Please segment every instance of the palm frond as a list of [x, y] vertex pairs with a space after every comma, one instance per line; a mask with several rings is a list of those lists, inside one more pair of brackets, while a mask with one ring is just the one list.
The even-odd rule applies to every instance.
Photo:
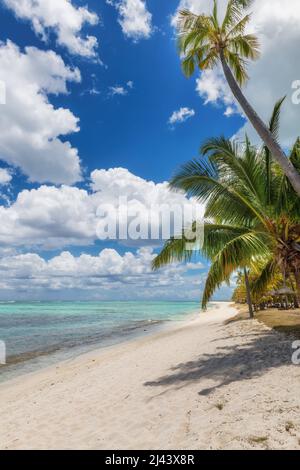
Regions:
[[[277, 102], [274, 107], [272, 115], [269, 122], [269, 129], [276, 140], [278, 140], [279, 136], [280, 118], [281, 109], [282, 105], [286, 98], [284, 97]], [[271, 197], [272, 187], [271, 189], [272, 181], [271, 167], [272, 159], [271, 152], [267, 146], [264, 146], [263, 151], [265, 156], [267, 180], [266, 184], [267, 202], [270, 206], [271, 202]]]
[[[243, 206], [246, 205], [253, 215], [263, 221], [265, 215], [261, 210], [265, 203], [265, 181], [264, 168], [257, 154], [256, 149], [252, 147], [247, 140], [243, 150], [236, 142], [221, 137], [209, 139], [202, 145], [201, 150], [204, 156], [207, 156], [210, 162], [217, 169], [218, 181], [226, 186], [230, 192], [235, 194], [235, 201], [238, 199], [243, 201]], [[216, 203], [222, 212], [221, 204], [227, 207], [228, 201], [219, 200], [214, 202], [214, 211], [216, 208]], [[211, 207], [209, 202], [207, 209], [207, 216], [213, 216], [210, 212]], [[231, 212], [232, 208], [228, 206], [228, 211]]]
[[268, 261], [261, 271], [260, 275], [259, 275], [251, 285], [251, 291], [252, 291], [254, 295], [259, 295], [265, 293], [268, 286], [272, 281], [275, 275], [278, 268], [276, 261], [273, 258]]
[[152, 269], [157, 270], [166, 265], [176, 262], [185, 262], [190, 261], [193, 255], [195, 255], [198, 241], [195, 237], [196, 229], [196, 222], [193, 222], [190, 227], [185, 228], [179, 236], [173, 237], [165, 243], [164, 247], [161, 251], [152, 262]]
[[205, 15], [197, 15], [186, 9], [180, 11], [178, 15], [177, 25], [179, 33], [179, 35], [183, 36], [189, 33], [194, 30], [200, 32], [204, 32], [202, 30], [209, 31], [210, 27], [210, 23], [209, 18]]
[[234, 25], [240, 22], [245, 9], [245, 8], [249, 6], [251, 2], [250, 1], [234, 0], [229, 0], [227, 6], [225, 15], [222, 26], [222, 30], [225, 32]]
[[293, 165], [297, 170], [300, 174], [300, 138], [298, 137], [293, 147], [290, 155], [290, 159]]
[[223, 248], [226, 245], [231, 241], [245, 234], [249, 233], [249, 229], [245, 227], [231, 225], [221, 224], [217, 224], [209, 222], [205, 222], [204, 227], [204, 237], [203, 244], [201, 250], [202, 255], [209, 259], [213, 259]]
[[269, 123], [269, 128], [276, 140], [279, 138], [280, 116], [282, 106], [286, 98], [286, 96], [284, 96], [284, 97], [277, 101], [274, 107]]
[[219, 29], [218, 14], [218, 5], [217, 0], [213, 0], [213, 13], [211, 17], [213, 26], [217, 30]]
[[195, 64], [195, 60], [193, 56], [187, 56], [182, 62], [182, 69], [186, 77], [190, 77], [194, 74], [196, 65]]
[[215, 49], [211, 49], [209, 53], [201, 60], [199, 62], [199, 67], [201, 70], [205, 70], [214, 68], [217, 64], [219, 60], [219, 57], [217, 52]]
[[239, 54], [228, 49], [226, 49], [224, 53], [226, 59], [239, 85], [242, 86], [248, 81], [247, 64], [247, 63]]
[[258, 237], [254, 232], [248, 232], [237, 237], [226, 244], [213, 260], [206, 282], [203, 295], [202, 303], [202, 307], [206, 308], [208, 303], [216, 290], [221, 287], [224, 282], [228, 282], [232, 274], [238, 269], [247, 266], [252, 261], [250, 260], [258, 254], [256, 253], [263, 253], [268, 254], [268, 250], [265, 245], [263, 238]]
[[[226, 26], [225, 33], [226, 33], [226, 37], [227, 39], [236, 37], [238, 35], [243, 35], [245, 31], [247, 24], [250, 22], [252, 14], [247, 14], [239, 21], [230, 25]], [[231, 29], [227, 30], [232, 25]]]
[[260, 57], [260, 48], [258, 40], [256, 36], [248, 34], [249, 35], [241, 35], [236, 36], [229, 39], [229, 46], [232, 51], [245, 59], [256, 60]]
[[183, 165], [171, 180], [170, 185], [171, 189], [179, 191], [184, 191], [188, 197], [194, 197], [201, 203], [206, 204], [206, 217], [219, 220], [221, 217], [229, 223], [251, 225], [252, 221], [258, 219], [263, 223], [264, 220], [249, 198], [245, 198], [242, 193], [235, 190], [230, 181], [226, 182], [220, 180], [216, 167], [210, 162], [208, 162], [204, 160], [194, 160]]
[[259, 167], [259, 162], [256, 161], [256, 151], [251, 146], [248, 140], [246, 142], [245, 150], [243, 154], [243, 158], [240, 158], [240, 145], [235, 141], [230, 140], [223, 137], [209, 139], [201, 146], [201, 152], [204, 156], [208, 155], [209, 161], [214, 164], [218, 171], [219, 178], [223, 181], [225, 180], [230, 184], [242, 184], [256, 196], [258, 195], [257, 179], [253, 179], [256, 174]]

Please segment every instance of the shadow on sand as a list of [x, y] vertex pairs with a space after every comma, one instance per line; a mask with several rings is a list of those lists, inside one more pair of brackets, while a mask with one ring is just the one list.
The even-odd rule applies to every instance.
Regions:
[[[222, 387], [241, 380], [249, 380], [254, 377], [258, 377], [272, 369], [284, 365], [291, 365], [292, 349], [292, 340], [284, 335], [266, 331], [267, 332], [256, 334], [249, 334], [241, 335], [247, 340], [243, 344], [239, 344], [219, 347], [217, 346], [213, 354], [204, 354], [192, 361], [186, 363], [182, 363], [170, 369], [170, 374], [159, 378], [153, 381], [147, 382], [143, 385], [151, 387], [173, 386], [176, 388], [181, 388], [191, 383], [200, 383], [201, 379], [210, 379], [217, 383], [210, 388], [205, 388], [200, 391], [199, 395], [205, 396]], [[238, 336], [233, 336], [229, 339], [238, 338]], [[225, 337], [218, 340], [224, 342]]]

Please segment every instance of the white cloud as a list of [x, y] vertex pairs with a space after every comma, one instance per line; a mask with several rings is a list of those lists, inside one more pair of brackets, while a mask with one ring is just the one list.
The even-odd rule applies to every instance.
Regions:
[[[244, 91], [246, 96], [263, 119], [267, 121], [277, 100], [285, 95], [288, 97], [284, 106], [282, 114], [281, 141], [284, 146], [291, 145], [299, 134], [300, 106], [294, 105], [291, 99], [292, 90], [291, 86], [293, 81], [299, 79], [299, 69], [298, 65], [300, 57], [298, 47], [300, 36], [299, 24], [300, 20], [300, 0], [291, 0], [283, 5], [282, 0], [255, 0], [251, 8], [253, 14], [250, 29], [256, 32], [260, 40], [262, 53], [261, 58], [250, 65], [249, 70], [250, 80]], [[226, 107], [231, 106], [233, 102], [227, 86], [221, 77], [220, 70], [216, 69], [215, 71], [202, 74], [197, 81], [197, 89], [206, 102], [218, 103], [224, 103]], [[179, 8], [191, 8], [195, 13], [211, 11], [212, 6], [210, 0], [182, 0]], [[251, 138], [257, 140], [257, 136], [250, 125], [246, 124], [241, 133], [247, 132]], [[219, 0], [220, 16], [224, 10], [228, 0]]]
[[[204, 13], [205, 14], [210, 14], [212, 10], [213, 2], [210, 0], [180, 0], [178, 7], [171, 19], [172, 24], [175, 28], [177, 24], [177, 17], [178, 11], [186, 9], [191, 11], [196, 14]], [[218, 0], [218, 8], [220, 16], [224, 15], [226, 4], [227, 6], [227, 0]]]
[[113, 96], [117, 95], [124, 96], [128, 94], [128, 90], [126, 90], [123, 86], [119, 86], [118, 85], [110, 87], [110, 92], [111, 96]]
[[12, 176], [10, 171], [6, 169], [0, 169], [0, 185], [6, 185], [10, 183], [12, 179]]
[[23, 19], [31, 21], [34, 30], [43, 40], [47, 40], [47, 35], [49, 30], [55, 31], [57, 38], [57, 42], [68, 49], [71, 53], [86, 57], [96, 57], [97, 38], [93, 36], [89, 36], [83, 37], [81, 32], [85, 24], [96, 25], [99, 20], [98, 16], [94, 13], [90, 12], [86, 7], [77, 7], [69, 0], [2, 0], [7, 7], [14, 11], [17, 18]]
[[[167, 182], [157, 184], [134, 175], [124, 168], [117, 168], [108, 170], [95, 170], [91, 175], [91, 184], [90, 191], [68, 186], [54, 187], [42, 186], [37, 189], [24, 190], [19, 193], [17, 200], [8, 207], [0, 206], [0, 293], [2, 300], [23, 299], [78, 299], [82, 300], [103, 299], [166, 299], [190, 300], [199, 299], [204, 284], [207, 267], [198, 262], [190, 262], [184, 265], [177, 262], [153, 273], [150, 265], [155, 255], [153, 248], [154, 242], [147, 246], [147, 241], [138, 241], [131, 246], [137, 251], [121, 254], [115, 249], [102, 249], [98, 255], [82, 254], [76, 256], [69, 251], [63, 251], [59, 255], [46, 259], [35, 251], [46, 249], [57, 249], [73, 246], [86, 248], [97, 240], [98, 208], [108, 204], [110, 208], [118, 210], [122, 202], [119, 198], [125, 198], [128, 202], [128, 209], [137, 209], [147, 223], [153, 206], [170, 205], [176, 208], [184, 206], [193, 207], [193, 201], [187, 200], [183, 194], [170, 192]], [[119, 218], [119, 228], [126, 225], [128, 219]], [[201, 218], [203, 214], [203, 208], [196, 213]], [[161, 221], [157, 219], [157, 226], [159, 230]]]
[[[118, 168], [107, 170], [95, 170], [91, 176], [91, 192], [74, 187], [65, 186], [59, 187], [42, 186], [37, 189], [25, 190], [20, 192], [15, 202], [8, 207], [0, 206], [0, 247], [37, 247], [46, 249], [59, 248], [70, 246], [81, 246], [92, 245], [99, 237], [98, 225], [101, 220], [98, 208], [110, 206], [118, 210], [123, 201], [119, 198], [126, 198], [129, 212], [137, 212], [144, 226], [149, 226], [149, 221], [152, 216], [153, 206], [169, 205], [177, 209], [185, 206], [190, 209], [195, 208], [194, 202], [187, 200], [183, 194], [170, 192], [167, 182], [156, 184], [151, 181], [147, 181], [134, 175], [125, 169]], [[121, 214], [117, 226], [124, 232], [127, 226], [128, 218]], [[155, 234], [161, 229], [161, 220], [154, 217], [152, 219]], [[140, 246], [160, 243], [156, 240], [150, 241], [138, 240], [132, 244]], [[112, 210], [109, 221], [114, 222], [114, 215]], [[203, 216], [199, 209], [199, 219]], [[132, 242], [124, 241], [128, 244]]]
[[236, 112], [235, 108], [232, 106], [228, 106], [225, 111], [224, 114], [227, 117], [229, 117], [235, 114]]
[[200, 77], [196, 81], [196, 89], [199, 94], [204, 100], [205, 104], [212, 103], [217, 103], [221, 101], [227, 105], [234, 103], [234, 98], [233, 100], [232, 94], [226, 82], [220, 69], [215, 69], [213, 70], [207, 70], [202, 72]]
[[118, 95], [121, 96], [125, 96], [132, 90], [134, 86], [134, 82], [130, 80], [124, 85], [117, 85], [109, 87], [109, 95], [112, 96]]
[[[82, 254], [76, 257], [67, 251], [47, 260], [35, 253], [17, 254], [4, 253], [0, 260], [0, 287], [1, 297], [17, 298], [44, 298], [52, 294], [56, 297], [61, 295], [66, 297], [70, 291], [72, 298], [82, 297], [91, 300], [91, 298], [133, 298], [138, 299], [166, 297], [171, 298], [181, 298], [185, 300], [192, 298], [199, 298], [199, 283], [201, 286], [204, 279], [200, 272], [206, 269], [201, 263], [190, 263], [186, 266], [177, 263], [166, 267], [158, 272], [152, 272], [151, 264], [155, 254], [151, 248], [142, 248], [133, 253], [128, 251], [121, 256], [115, 249], [104, 249], [97, 255]], [[192, 275], [186, 276], [187, 271], [192, 271]]]
[[151, 13], [147, 9], [146, 4], [144, 0], [107, 0], [107, 3], [112, 5], [116, 7], [119, 13], [119, 22], [122, 28], [122, 30], [125, 36], [134, 40], [135, 41], [142, 39], [146, 39], [150, 37], [153, 31], [152, 24], [152, 17]]
[[52, 51], [42, 51], [33, 47], [27, 47], [23, 53], [13, 42], [8, 41], [7, 43], [0, 43], [0, 80], [6, 84], [6, 105], [1, 106], [0, 121], [0, 158], [9, 164], [19, 168], [33, 181], [71, 184], [81, 179], [80, 162], [77, 149], [72, 147], [68, 141], [64, 142], [58, 137], [79, 131], [78, 120], [69, 109], [56, 108], [49, 102], [48, 95], [53, 94], [67, 93], [67, 81], [80, 82], [80, 73], [78, 69], [72, 69], [66, 66], [60, 56]]
[[169, 119], [168, 123], [172, 125], [176, 124], [177, 123], [182, 123], [184, 122], [195, 115], [195, 111], [194, 110], [187, 107], [181, 107], [178, 111], [174, 111]]
[[47, 261], [35, 253], [30, 253], [4, 257], [0, 259], [0, 272], [6, 270], [8, 273], [8, 277], [18, 278], [23, 277], [34, 279], [41, 279], [45, 277], [58, 278], [69, 278], [80, 279], [86, 277], [104, 278], [114, 276], [134, 276], [149, 273], [153, 255], [151, 249], [144, 249], [138, 250], [136, 256], [130, 252], [126, 253], [121, 257], [115, 249], [105, 249], [100, 252], [98, 256], [94, 256], [83, 254], [77, 257], [73, 256], [70, 252], [63, 252], [59, 255]]
[[[91, 175], [91, 191], [66, 186], [58, 187], [41, 186], [37, 189], [21, 191], [15, 203], [8, 207], [0, 206], [0, 294], [2, 299], [55, 299], [59, 298], [82, 299], [180, 299], [185, 300], [199, 298], [199, 292], [204, 280], [200, 272], [206, 268], [200, 262], [184, 264], [175, 263], [157, 272], [152, 272], [151, 264], [155, 255], [152, 247], [143, 247], [144, 241], [134, 244], [142, 246], [134, 252], [128, 251], [120, 255], [116, 249], [104, 249], [97, 255], [83, 254], [75, 256], [67, 250], [47, 260], [33, 251], [40, 249], [60, 248], [73, 245], [85, 247], [93, 244], [97, 237], [97, 213], [99, 205], [108, 204], [118, 209], [120, 202], [119, 197], [127, 198], [129, 208], [137, 208], [146, 220], [153, 204], [191, 205], [184, 195], [170, 192], [167, 183], [156, 184], [138, 177], [123, 168], [106, 170], [95, 170]], [[119, 225], [124, 225], [127, 221], [120, 218]]]

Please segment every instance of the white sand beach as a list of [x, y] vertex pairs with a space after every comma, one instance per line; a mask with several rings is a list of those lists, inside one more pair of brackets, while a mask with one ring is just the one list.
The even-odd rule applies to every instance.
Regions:
[[106, 349], [98, 350], [34, 373], [7, 382], [0, 387], [0, 449], [190, 449], [300, 449], [300, 368], [291, 364], [291, 340], [268, 329], [255, 321], [236, 322], [225, 325], [224, 321], [236, 313], [229, 303], [220, 303], [212, 310], [201, 315], [198, 319], [156, 334]]

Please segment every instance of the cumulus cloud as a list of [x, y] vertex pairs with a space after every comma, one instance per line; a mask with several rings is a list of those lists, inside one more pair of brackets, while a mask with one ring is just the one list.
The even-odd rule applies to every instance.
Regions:
[[227, 105], [234, 103], [233, 97], [228, 85], [225, 81], [221, 69], [215, 70], [206, 70], [201, 73], [201, 77], [196, 80], [196, 89], [199, 94], [204, 100], [205, 104], [212, 103], [216, 103], [219, 101], [221, 101]]
[[[42, 186], [37, 189], [21, 191], [15, 202], [8, 207], [0, 206], [0, 291], [2, 299], [43, 299], [48, 298], [113, 299], [192, 299], [199, 298], [199, 288], [205, 280], [200, 276], [205, 268], [200, 262], [192, 262], [185, 265], [175, 263], [157, 272], [152, 272], [151, 264], [155, 254], [151, 246], [145, 247], [146, 241], [141, 240], [132, 245], [134, 252], [128, 251], [122, 254], [115, 249], [102, 249], [98, 255], [82, 254], [76, 256], [69, 251], [63, 251], [59, 255], [46, 259], [35, 251], [42, 249], [59, 249], [70, 246], [83, 247], [94, 244], [98, 237], [99, 207], [109, 207], [109, 213], [120, 209], [121, 198], [125, 198], [129, 210], [138, 211], [142, 216], [142, 223], [148, 223], [148, 216], [155, 205], [175, 205], [176, 209], [180, 206], [194, 204], [182, 194], [169, 192], [167, 183], [156, 184], [134, 175], [122, 167], [108, 170], [95, 170], [90, 176], [90, 191], [68, 186], [56, 187]], [[118, 221], [119, 226], [124, 229], [128, 220], [121, 211]], [[162, 221], [154, 219], [158, 229]]]
[[107, 0], [107, 3], [116, 7], [118, 11], [119, 15], [119, 22], [121, 26], [123, 32], [125, 36], [134, 40], [135, 41], [142, 39], [146, 39], [150, 37], [152, 33], [152, 17], [151, 13], [147, 9], [146, 4], [144, 0]]
[[94, 13], [90, 12], [86, 7], [76, 7], [71, 0], [2, 0], [5, 5], [14, 12], [17, 18], [31, 21], [34, 30], [43, 40], [47, 41], [47, 35], [49, 30], [55, 31], [58, 44], [67, 48], [73, 54], [88, 57], [96, 57], [97, 38], [93, 36], [88, 35], [84, 37], [82, 34], [82, 28], [87, 24], [92, 25], [96, 25], [99, 20], [98, 16]]
[[0, 158], [9, 164], [21, 169], [26, 176], [32, 181], [41, 182], [64, 183], [71, 184], [81, 179], [80, 161], [77, 150], [67, 141], [63, 142], [60, 137], [79, 131], [78, 120], [69, 109], [56, 108], [49, 102], [48, 95], [53, 94], [67, 93], [67, 81], [79, 82], [81, 78], [79, 70], [70, 68], [65, 65], [61, 57], [52, 51], [43, 51], [33, 47], [26, 47], [24, 53], [13, 43], [9, 41], [5, 43], [0, 43], [0, 81], [6, 84], [6, 104], [1, 107], [0, 120]]
[[[283, 145], [288, 146], [292, 144], [299, 132], [300, 107], [293, 104], [291, 98], [293, 81], [299, 79], [299, 70], [298, 63], [300, 58], [298, 44], [300, 40], [300, 31], [299, 27], [300, 15], [300, 5], [298, 0], [291, 0], [283, 5], [281, 0], [255, 0], [251, 8], [253, 14], [250, 29], [256, 33], [260, 39], [262, 55], [260, 59], [250, 65], [249, 70], [250, 80], [244, 91], [249, 100], [265, 121], [269, 118], [276, 101], [285, 95], [289, 96], [284, 106], [282, 116], [281, 141]], [[221, 103], [225, 105], [226, 111], [230, 109], [237, 111], [227, 86], [219, 70], [215, 68], [214, 72], [204, 72], [197, 81], [197, 89], [206, 103]], [[181, 0], [179, 8], [187, 8], [197, 13], [203, 12], [208, 13], [212, 6], [210, 0]], [[257, 136], [250, 125], [246, 124], [240, 133], [242, 137], [246, 131], [251, 138], [257, 140]], [[220, 17], [224, 11], [228, 0], [219, 0]], [[176, 14], [173, 18], [173, 25], [176, 25]]]
[[0, 185], [4, 186], [10, 183], [12, 179], [12, 176], [10, 171], [6, 169], [0, 169]]
[[169, 124], [173, 125], [178, 123], [182, 123], [186, 121], [190, 118], [196, 115], [194, 110], [187, 107], [181, 107], [178, 111], [174, 111], [170, 117], [168, 121]]
[[115, 249], [105, 249], [100, 252], [98, 256], [94, 256], [83, 254], [77, 257], [73, 256], [70, 252], [63, 252], [59, 255], [47, 261], [40, 256], [34, 253], [20, 254], [1, 258], [0, 263], [0, 272], [5, 270], [8, 274], [7, 277], [14, 278], [40, 279], [47, 278], [69, 278], [80, 279], [85, 277], [94, 278], [108, 278], [112, 276], [135, 276], [145, 274], [150, 272], [150, 267], [153, 256], [152, 250], [148, 249], [142, 249], [137, 251], [136, 255], [130, 252], [125, 253], [122, 257]]
[[[199, 297], [199, 282], [201, 285], [201, 272], [206, 268], [200, 263], [190, 263], [186, 266], [177, 263], [169, 266], [157, 272], [152, 272], [151, 263], [155, 255], [151, 248], [142, 248], [133, 253], [128, 251], [121, 256], [115, 249], [104, 249], [97, 255], [82, 254], [78, 257], [67, 251], [47, 260], [35, 253], [17, 254], [4, 254], [0, 259], [0, 290], [2, 299], [5, 295], [9, 298], [43, 298], [52, 293], [56, 298], [61, 295], [66, 297], [70, 291], [73, 299], [82, 296], [90, 300], [94, 297], [99, 298], [142, 298], [156, 298], [163, 297], [188, 299]], [[194, 275], [185, 276], [189, 269]]]
[[[68, 246], [81, 246], [92, 245], [99, 237], [99, 223], [103, 220], [104, 212], [109, 208], [107, 220], [112, 227], [116, 219], [119, 233], [127, 233], [129, 218], [139, 217], [143, 227], [147, 227], [151, 223], [153, 238], [161, 235], [162, 220], [157, 215], [157, 210], [161, 207], [170, 207], [177, 211], [184, 206], [187, 210], [187, 217], [193, 218], [196, 210], [200, 220], [203, 215], [203, 209], [180, 193], [171, 193], [167, 183], [156, 184], [133, 175], [127, 169], [117, 168], [108, 170], [95, 170], [91, 175], [91, 192], [75, 187], [64, 186], [58, 187], [42, 186], [37, 189], [25, 190], [20, 192], [15, 202], [8, 207], [0, 206], [0, 247], [13, 246], [21, 247], [60, 248]], [[141, 245], [153, 242], [136, 239], [133, 244]], [[127, 214], [122, 210], [124, 203], [128, 209]], [[155, 239], [153, 245], [158, 244], [159, 240]], [[178, 223], [182, 224], [182, 219], [178, 219]], [[129, 243], [124, 236], [124, 243]]]
[[[91, 175], [92, 187], [95, 192], [94, 198], [101, 198], [103, 213], [106, 204], [107, 220], [111, 228], [117, 212], [119, 237], [126, 239], [126, 234], [130, 234], [130, 240], [126, 242], [132, 244], [136, 239], [139, 244], [146, 243], [159, 244], [161, 240], [167, 239], [174, 234], [177, 235], [181, 233], [182, 227], [187, 225], [196, 218], [201, 221], [204, 209], [192, 199], [187, 199], [184, 194], [171, 192], [167, 182], [156, 184], [151, 181], [147, 181], [134, 175], [123, 168], [107, 170], [95, 170]], [[135, 218], [139, 222], [137, 228], [135, 224]]]

